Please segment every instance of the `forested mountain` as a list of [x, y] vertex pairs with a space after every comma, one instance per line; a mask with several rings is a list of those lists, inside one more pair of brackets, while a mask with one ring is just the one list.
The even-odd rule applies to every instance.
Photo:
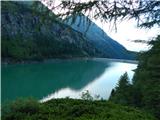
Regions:
[[2, 55], [2, 59], [5, 58], [9, 58], [17, 60], [32, 59], [63, 58], [89, 56], [99, 56], [99, 53], [97, 49], [93, 47], [92, 46], [80, 33], [74, 30], [70, 27], [62, 23], [55, 19], [55, 17], [53, 13], [49, 13], [48, 8], [44, 7], [41, 3], [42, 7], [48, 14], [42, 13], [32, 8], [31, 6], [29, 7], [23, 4], [20, 4], [20, 2], [2, 2]]
[[[11, 1], [11, 2], [4, 1], [2, 4], [1, 16], [2, 28], [2, 60], [12, 60], [16, 61], [29, 60], [40, 60], [50, 58], [61, 58], [84, 57], [101, 57], [118, 58], [129, 59], [134, 58], [129, 55], [127, 50], [120, 45], [117, 42], [113, 41], [114, 44], [108, 43], [106, 45], [109, 47], [103, 51], [98, 47], [95, 46], [93, 41], [87, 40], [88, 38], [81, 33], [73, 29], [68, 25], [62, 23], [60, 19], [57, 20], [54, 14], [46, 7], [39, 2], [36, 2], [40, 8], [35, 9], [33, 4], [27, 5], [29, 2], [15, 2]], [[117, 51], [115, 55], [114, 49], [117, 49], [118, 52]], [[118, 49], [121, 46], [122, 50]], [[104, 47], [105, 44], [101, 43]]]

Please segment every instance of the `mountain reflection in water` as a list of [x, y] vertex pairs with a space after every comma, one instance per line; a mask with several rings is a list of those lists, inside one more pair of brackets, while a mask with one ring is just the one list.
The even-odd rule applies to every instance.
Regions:
[[137, 65], [135, 64], [117, 62], [113, 62], [105, 60], [54, 60], [54, 61], [42, 63], [30, 64], [12, 65], [2, 66], [2, 90], [1, 88], [2, 94], [2, 103], [3, 103], [9, 100], [13, 100], [19, 97], [27, 97], [32, 96], [43, 101], [48, 100], [52, 98], [62, 98], [68, 96], [74, 98], [80, 98], [82, 91], [89, 90], [91, 94], [95, 95], [98, 94], [104, 98], [108, 98], [109, 95], [112, 88], [114, 88], [120, 76], [126, 71], [128, 72], [130, 77], [134, 76], [131, 70], [135, 69]]

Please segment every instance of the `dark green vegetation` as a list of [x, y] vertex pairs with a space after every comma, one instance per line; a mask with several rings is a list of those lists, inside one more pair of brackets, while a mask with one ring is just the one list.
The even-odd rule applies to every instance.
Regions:
[[131, 87], [131, 83], [130, 85], [128, 75], [126, 72], [125, 74], [121, 76], [117, 86], [115, 89], [112, 89], [110, 97], [110, 100], [114, 102], [114, 103], [118, 103], [123, 105], [127, 105], [133, 100], [129, 97], [127, 96], [130, 96], [131, 92], [130, 94], [131, 89], [130, 91]]
[[65, 98], [67, 99], [54, 99], [45, 103], [39, 103], [36, 101], [32, 99], [21, 100], [21, 99], [16, 101], [9, 105], [4, 107], [4, 109], [2, 109], [2, 120], [155, 120], [155, 118], [149, 114], [146, 113], [135, 108], [124, 106], [114, 104], [110, 102], [104, 101], [103, 100], [99, 101], [79, 100], [69, 99]]
[[8, 2], [4, 1], [3, 3], [2, 1], [2, 60], [6, 59], [10, 61], [11, 60], [15, 61], [30, 60], [41, 60], [49, 58], [59, 58], [82, 57], [87, 56], [98, 55], [99, 54], [97, 50], [91, 46], [91, 44], [85, 40], [85, 38], [80, 34], [82, 33], [77, 32], [70, 27], [61, 23], [60, 21], [56, 20], [54, 14], [49, 11], [46, 7], [38, 2], [41, 7], [42, 12], [34, 8], [34, 4], [33, 6], [30, 5], [26, 6], [31, 2], [26, 2], [25, 6], [23, 3], [19, 2]]
[[[96, 46], [81, 33], [73, 29], [68, 25], [64, 24], [61, 19], [59, 19], [46, 7], [39, 2], [17, 2], [9, 1], [11, 2], [4, 1], [1, 2], [2, 24], [2, 42], [1, 40], [2, 46], [2, 61], [15, 61], [13, 62], [28, 60], [40, 60], [52, 58], [61, 58], [84, 57], [100, 57], [121, 58], [125, 59], [134, 58], [131, 52], [127, 51], [124, 47], [117, 43], [113, 45], [118, 47], [116, 48], [123, 48], [122, 50], [118, 50], [116, 54], [113, 52], [112, 44], [107, 47], [108, 51], [100, 51]], [[106, 45], [101, 45], [104, 46]]]
[[124, 74], [121, 78], [117, 87], [113, 90], [111, 95], [110, 100], [116, 103], [119, 103], [125, 105], [130, 105], [143, 108], [152, 113], [157, 117], [160, 119], [160, 37], [159, 35], [156, 39], [156, 40], [150, 42], [150, 45], [152, 45], [152, 48], [148, 51], [140, 54], [139, 58], [139, 62], [138, 67], [135, 72], [135, 74], [133, 80], [133, 84], [129, 84], [127, 80], [128, 79], [126, 74]]

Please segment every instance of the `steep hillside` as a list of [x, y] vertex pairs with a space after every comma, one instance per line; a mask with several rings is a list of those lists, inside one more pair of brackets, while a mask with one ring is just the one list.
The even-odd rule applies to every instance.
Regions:
[[88, 18], [86, 17], [87, 16], [81, 15], [77, 17], [73, 23], [73, 20], [75, 19], [71, 18], [67, 19], [66, 22], [69, 26], [70, 24], [72, 28], [82, 33], [87, 39], [87, 40], [91, 42], [94, 47], [98, 49], [102, 53], [104, 57], [114, 58], [127, 59], [134, 59], [135, 55], [134, 53], [126, 50], [125, 47], [124, 47], [116, 41], [109, 37], [104, 31]]
[[63, 58], [93, 56], [101, 56], [97, 49], [92, 46], [81, 33], [77, 32], [67, 25], [63, 24], [57, 20], [55, 18], [54, 14], [52, 13], [51, 12], [52, 16], [50, 16], [48, 9], [43, 6], [43, 10], [44, 8], [46, 10], [48, 14], [34, 10], [31, 6], [23, 5], [25, 4], [20, 4], [20, 2], [2, 2], [2, 14], [1, 18], [2, 24], [2, 60], [6, 58], [8, 59], [17, 60], [35, 59], [52, 58]]

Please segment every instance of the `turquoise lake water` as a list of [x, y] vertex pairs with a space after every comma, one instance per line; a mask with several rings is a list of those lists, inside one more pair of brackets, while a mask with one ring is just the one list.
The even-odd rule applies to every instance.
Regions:
[[63, 98], [67, 97], [74, 98], [81, 98], [82, 92], [88, 90], [92, 96], [100, 95], [100, 97], [104, 99], [108, 99], [111, 91], [116, 85], [121, 75], [126, 72], [128, 73], [130, 79], [132, 78], [134, 73], [133, 70], [137, 68], [137, 64], [121, 62], [113, 61], [105, 59], [94, 59], [92, 60], [55, 60], [42, 63], [26, 64], [4, 65], [2, 65], [1, 76], [1, 97], [2, 103], [14, 100], [20, 97], [33, 97], [37, 99], [42, 101], [46, 101], [55, 98]]

